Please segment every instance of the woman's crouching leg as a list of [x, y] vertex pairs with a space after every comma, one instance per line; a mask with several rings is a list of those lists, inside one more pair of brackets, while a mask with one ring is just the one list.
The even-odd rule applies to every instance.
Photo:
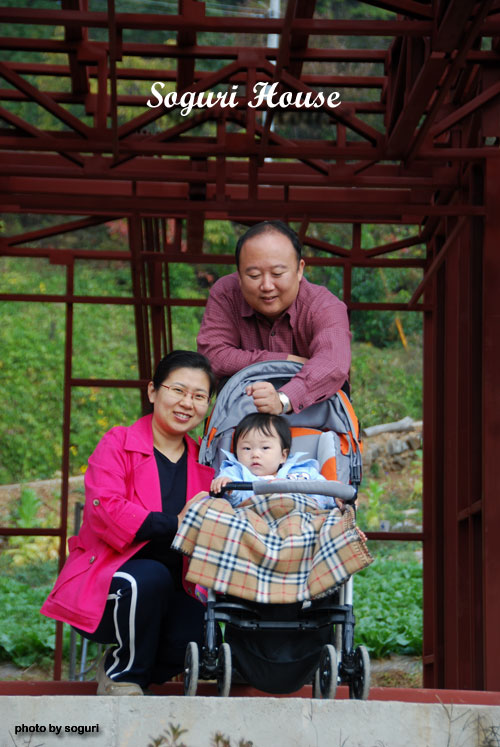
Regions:
[[98, 628], [91, 634], [80, 631], [85, 637], [98, 642], [115, 645], [107, 654], [104, 664], [104, 673], [115, 682], [125, 682], [136, 683], [144, 688], [152, 682], [161, 639], [169, 617], [172, 613], [172, 600], [175, 596], [175, 584], [169, 569], [158, 561], [147, 559], [130, 559], [113, 576], [104, 613]]
[[169, 601], [169, 610], [166, 617], [164, 627], [159, 645], [155, 668], [154, 667], [152, 682], [160, 684], [167, 681], [184, 670], [184, 659], [188, 643], [192, 641], [197, 643], [201, 648], [204, 638], [204, 624], [205, 606], [198, 600], [190, 596], [182, 589], [177, 589]]

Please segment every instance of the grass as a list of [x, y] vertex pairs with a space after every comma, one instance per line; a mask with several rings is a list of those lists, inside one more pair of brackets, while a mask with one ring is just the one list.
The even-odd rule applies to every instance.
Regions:
[[[355, 577], [356, 644], [365, 644], [371, 655], [380, 658], [392, 653], [419, 654], [422, 649], [422, 567], [421, 562], [410, 543], [373, 543], [369, 545], [376, 562]], [[0, 661], [11, 661], [18, 667], [25, 668], [34, 664], [49, 667], [55, 644], [55, 623], [38, 612], [51, 588], [57, 574], [55, 561], [15, 566], [3, 555], [0, 559]], [[67, 659], [69, 642], [69, 628], [65, 626], [66, 636], [64, 650]]]
[[[20, 669], [19, 676], [31, 678], [29, 670], [33, 669], [35, 677], [51, 679], [55, 646], [55, 622], [40, 613], [40, 609], [51, 589], [57, 575], [57, 561], [51, 561], [15, 566], [5, 557], [0, 556], [0, 662], [10, 662]], [[65, 624], [63, 646], [63, 677], [67, 675], [68, 670], [70, 639], [70, 628]], [[97, 649], [96, 644], [89, 642], [87, 662], [91, 660]]]
[[[0, 365], [0, 485], [54, 477], [61, 470], [65, 328], [64, 304], [0, 302], [0, 331], [2, 350]], [[0, 538], [0, 576], [0, 659], [12, 661], [21, 668], [49, 660], [54, 646], [54, 623], [39, 614], [39, 609], [56, 577], [53, 538]], [[421, 643], [421, 566], [418, 556], [396, 543], [391, 550], [375, 548], [376, 562], [356, 579], [357, 638], [374, 654], [420, 651]], [[352, 379], [353, 402], [363, 427], [404, 417], [421, 418], [422, 349], [420, 337], [408, 334], [409, 346], [404, 348], [398, 343], [379, 348], [364, 342], [353, 342]], [[138, 378], [133, 308], [120, 305], [74, 304], [73, 377]], [[103, 433], [113, 425], [133, 422], [140, 414], [139, 392], [132, 389], [82, 387], [73, 389], [70, 452], [70, 475], [84, 473], [87, 460]], [[381, 518], [389, 518], [394, 524], [405, 511], [422, 508], [416, 474], [412, 484], [393, 485], [387, 476], [367, 476], [360, 498], [365, 510], [360, 514], [361, 526], [374, 529]], [[0, 257], [0, 288], [3, 292], [57, 294], [65, 290], [64, 269], [47, 261]], [[130, 269], [123, 264], [111, 263], [76, 263], [75, 286], [76, 293], [103, 296], [130, 295]], [[173, 346], [193, 349], [203, 309], [179, 307], [172, 310]], [[54, 524], [33, 499], [25, 496], [18, 507], [9, 507], [8, 526], [40, 526]], [[195, 268], [180, 264], [171, 266], [171, 288], [180, 297], [204, 297], [208, 292], [197, 285]], [[56, 511], [57, 495], [47, 511]], [[354, 319], [358, 330], [361, 317]]]
[[357, 521], [361, 529], [365, 531], [380, 531], [382, 521], [388, 522], [392, 531], [422, 531], [422, 450], [416, 450], [413, 454], [413, 459], [404, 471], [379, 473], [375, 476], [368, 473], [364, 478], [358, 493], [358, 508]]
[[381, 543], [371, 542], [370, 549], [375, 558], [374, 563], [355, 577], [355, 600], [354, 607], [357, 621], [355, 635], [357, 643], [364, 644], [372, 656], [381, 658], [393, 653], [409, 655], [416, 655], [422, 652], [423, 619], [422, 614], [422, 564], [413, 543]]
[[[0, 364], [0, 439], [3, 443], [0, 458], [0, 484], [52, 478], [61, 469], [64, 371], [66, 333], [64, 304], [0, 302], [0, 343], [3, 349]], [[134, 311], [132, 306], [104, 304], [74, 304], [72, 377], [137, 380], [138, 372]], [[139, 390], [90, 387], [73, 387], [71, 400], [70, 473], [76, 475], [84, 471], [88, 458], [100, 438], [111, 426], [131, 423], [141, 415]], [[59, 269], [40, 259], [29, 263], [17, 258], [2, 257], [0, 261], [0, 290], [6, 292], [47, 294], [64, 292], [64, 279]], [[130, 296], [130, 269], [111, 263], [107, 266], [80, 263], [75, 269], [75, 292], [101, 296]], [[178, 307], [172, 310], [173, 345], [178, 348], [194, 349], [203, 309]], [[196, 287], [195, 268], [181, 264], [171, 267], [171, 287], [187, 290], [189, 297], [200, 297], [201, 293]], [[36, 443], [36, 448], [26, 449], [26, 443]]]
[[27, 668], [34, 664], [44, 667], [50, 667], [55, 644], [55, 623], [39, 613], [40, 608], [51, 588], [57, 567], [55, 563], [48, 563], [25, 567], [15, 571], [13, 565], [9, 568], [0, 562], [0, 660], [11, 661], [20, 668]]
[[[379, 658], [394, 654], [419, 655], [422, 649], [422, 569], [420, 544], [405, 542], [370, 542], [370, 549], [375, 558], [374, 563], [355, 577], [356, 644], [366, 644], [371, 656]], [[55, 623], [41, 615], [39, 611], [57, 576], [57, 561], [54, 556], [54, 538], [32, 537], [0, 537], [0, 655], [0, 661], [10, 661], [22, 670], [36, 665], [38, 677], [41, 668], [49, 678], [55, 642]], [[31, 490], [23, 488], [20, 499], [12, 502], [9, 513], [11, 523], [16, 526], [44, 526], [58, 500], [56, 493], [42, 503]], [[370, 480], [362, 500], [363, 505], [358, 514], [361, 526], [370, 529], [373, 521], [375, 527], [381, 516], [387, 517], [383, 507], [391, 505], [392, 517], [397, 517], [397, 499], [385, 489], [385, 482]], [[403, 517], [406, 505], [419, 504], [418, 491], [407, 489], [412, 480], [418, 481], [420, 462], [417, 458], [403, 489], [400, 511]], [[64, 626], [64, 671], [67, 671], [69, 651], [69, 626]], [[405, 502], [404, 495], [414, 496]]]
[[367, 343], [356, 343], [352, 344], [351, 386], [353, 403], [362, 427], [396, 421], [406, 416], [418, 420], [422, 418], [422, 345], [421, 338], [417, 336], [409, 339], [409, 343], [406, 349], [400, 344], [382, 348], [377, 348]]
[[[61, 470], [64, 372], [64, 354], [66, 339], [65, 306], [61, 303], [0, 302], [0, 342], [3, 350], [0, 365], [0, 439], [3, 445], [0, 457], [0, 485], [53, 477]], [[404, 349], [399, 341], [381, 348], [362, 342], [353, 342], [351, 378], [354, 406], [363, 427], [408, 416], [421, 418], [422, 358], [421, 337], [408, 335], [409, 345]], [[132, 306], [104, 304], [74, 304], [73, 314], [72, 377], [138, 380], [138, 371], [134, 315]], [[139, 390], [90, 387], [73, 387], [71, 396], [70, 475], [84, 473], [88, 458], [100, 438], [111, 426], [133, 422], [141, 413]], [[42, 260], [1, 257], [0, 262], [0, 290], [4, 292], [50, 294], [62, 294], [66, 288], [63, 268]], [[75, 269], [75, 292], [103, 297], [130, 296], [130, 269], [121, 262], [77, 263]], [[173, 347], [194, 350], [203, 308], [173, 307], [172, 312]], [[208, 290], [199, 286], [194, 266], [173, 263], [170, 269], [170, 281], [173, 294], [183, 298], [203, 298]], [[26, 449], [26, 443], [36, 443], [36, 449]]]

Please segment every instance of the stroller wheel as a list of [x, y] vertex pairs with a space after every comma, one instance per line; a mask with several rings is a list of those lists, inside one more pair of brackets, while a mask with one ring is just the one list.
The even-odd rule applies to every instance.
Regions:
[[184, 694], [187, 696], [194, 696], [197, 690], [199, 673], [199, 654], [197, 642], [190, 642], [187, 646], [184, 663]]
[[322, 647], [320, 658], [319, 666], [316, 671], [313, 686], [313, 698], [334, 699], [337, 687], [337, 676], [338, 672], [337, 657], [335, 646], [328, 644]]
[[370, 661], [368, 652], [365, 646], [361, 645], [356, 648], [354, 652], [354, 657], [355, 671], [349, 684], [349, 695], [351, 699], [367, 700], [370, 688]]
[[223, 697], [227, 697], [229, 694], [231, 686], [232, 668], [232, 659], [230, 647], [228, 643], [224, 643], [220, 646], [217, 663], [217, 688], [218, 696]]

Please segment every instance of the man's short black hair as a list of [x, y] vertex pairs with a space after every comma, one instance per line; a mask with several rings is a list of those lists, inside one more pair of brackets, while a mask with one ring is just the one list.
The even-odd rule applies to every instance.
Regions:
[[233, 437], [233, 453], [236, 454], [237, 446], [239, 439], [251, 430], [256, 429], [263, 434], [269, 436], [274, 436], [273, 427], [280, 440], [282, 448], [290, 451], [292, 439], [290, 428], [286, 420], [278, 415], [267, 413], [255, 412], [247, 415], [239, 422], [235, 429]]
[[298, 236], [295, 231], [282, 221], [278, 220], [272, 221], [264, 221], [251, 226], [239, 239], [236, 245], [235, 256], [236, 267], [239, 269], [239, 262], [241, 251], [245, 242], [250, 239], [261, 234], [273, 232], [280, 233], [288, 238], [297, 254], [297, 263], [299, 263], [302, 256], [302, 246]]

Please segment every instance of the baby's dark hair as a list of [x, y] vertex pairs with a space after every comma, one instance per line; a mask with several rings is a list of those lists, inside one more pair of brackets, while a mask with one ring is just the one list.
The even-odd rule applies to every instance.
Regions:
[[269, 413], [254, 412], [249, 414], [242, 419], [235, 428], [233, 439], [233, 452], [236, 454], [237, 445], [240, 438], [251, 430], [256, 429], [265, 435], [270, 436], [274, 435], [272, 430], [273, 426], [280, 440], [282, 449], [290, 450], [292, 438], [290, 428], [286, 420], [280, 416]]

